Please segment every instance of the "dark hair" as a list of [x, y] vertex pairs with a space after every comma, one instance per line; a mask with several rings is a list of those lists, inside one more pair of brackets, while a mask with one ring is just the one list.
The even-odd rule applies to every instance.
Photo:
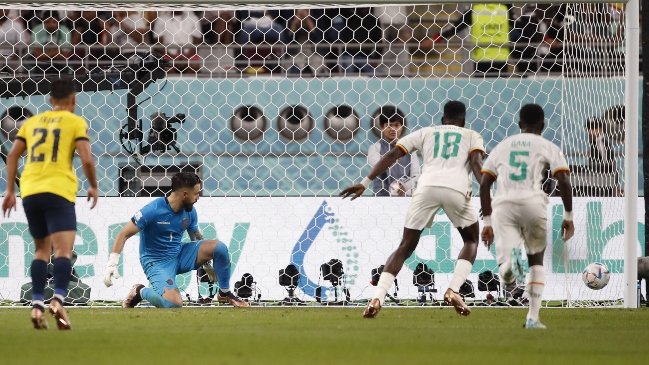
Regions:
[[545, 118], [543, 109], [540, 105], [536, 104], [526, 104], [521, 108], [520, 113], [520, 127], [536, 127], [542, 125], [544, 122], [544, 118]]
[[61, 78], [52, 82], [50, 86], [50, 96], [55, 99], [64, 99], [77, 92], [73, 81], [69, 78]]
[[200, 184], [201, 180], [199, 176], [192, 172], [179, 172], [174, 175], [171, 180], [171, 190], [176, 191], [182, 188], [188, 188], [192, 189], [196, 184]]
[[448, 119], [464, 119], [466, 115], [466, 107], [464, 103], [459, 101], [448, 101], [444, 106], [444, 117]]
[[383, 127], [386, 124], [393, 122], [397, 122], [401, 124], [401, 125], [405, 125], [405, 118], [402, 112], [398, 108], [394, 106], [387, 105], [381, 107], [379, 113], [378, 117], [378, 121], [379, 127]]

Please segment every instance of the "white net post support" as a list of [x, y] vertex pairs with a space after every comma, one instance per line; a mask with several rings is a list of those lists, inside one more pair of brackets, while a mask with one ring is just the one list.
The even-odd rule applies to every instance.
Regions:
[[637, 246], [638, 229], [636, 225], [638, 193], [638, 158], [636, 158], [638, 151], [638, 139], [636, 135], [640, 131], [638, 122], [639, 116], [638, 96], [642, 94], [639, 91], [639, 51], [640, 47], [639, 36], [640, 32], [639, 17], [640, 11], [639, 0], [628, 0], [626, 11], [627, 18], [626, 29], [626, 86], [625, 93], [626, 115], [625, 152], [625, 195], [624, 200], [625, 206], [624, 217], [625, 246], [624, 253], [624, 308], [637, 308], [637, 259], [638, 255]]
[[[314, 298], [305, 291], [318, 285], [318, 266], [333, 257], [343, 259], [353, 299], [368, 299], [374, 289], [366, 286], [369, 270], [382, 264], [399, 241], [408, 201], [364, 197], [351, 203], [334, 201], [335, 193], [367, 172], [366, 148], [378, 140], [374, 130], [374, 114], [383, 104], [395, 104], [406, 114], [407, 128], [412, 130], [438, 123], [441, 105], [452, 97], [467, 102], [471, 119], [467, 124], [482, 133], [489, 152], [503, 137], [517, 133], [518, 107], [527, 102], [540, 102], [553, 123], [546, 134], [566, 152], [571, 164], [583, 165], [589, 140], [584, 131], [584, 120], [617, 103], [626, 105], [624, 152], [624, 168], [616, 166], [615, 173], [623, 176], [625, 198], [609, 198], [616, 210], [602, 212], [602, 199], [592, 202], [583, 197], [575, 219], [582, 229], [565, 247], [555, 242], [548, 269], [553, 276], [545, 294], [565, 306], [618, 302], [622, 294], [625, 308], [636, 306], [638, 123], [638, 0], [629, 0], [624, 11], [626, 26], [624, 37], [606, 37], [607, 48], [624, 48], [625, 67], [603, 52], [584, 56], [596, 42], [566, 35], [562, 42], [569, 46], [548, 76], [532, 72], [521, 78], [512, 71], [502, 78], [480, 79], [473, 74], [475, 65], [470, 55], [475, 45], [459, 32], [424, 55], [414, 40], [409, 46], [415, 48], [401, 73], [373, 75], [334, 75], [330, 77], [240, 76], [229, 72], [171, 76], [149, 88], [138, 100], [146, 125], [152, 112], [165, 111], [168, 115], [188, 111], [188, 122], [176, 126], [182, 153], [149, 153], [147, 163], [168, 166], [198, 162], [204, 166], [205, 195], [197, 212], [206, 237], [218, 237], [229, 245], [235, 269], [231, 285], [245, 272], [251, 272], [259, 282], [263, 299], [280, 300], [285, 294], [277, 284], [277, 270], [292, 261], [302, 263], [312, 282], [296, 291], [308, 301]], [[130, 155], [123, 152], [113, 129], [125, 124], [124, 96], [117, 91], [83, 98], [90, 101], [78, 109], [89, 117], [95, 150], [100, 156], [100, 190], [112, 197], [101, 200], [99, 213], [83, 209], [87, 225], [81, 232], [79, 274], [92, 288], [92, 300], [120, 300], [136, 280], [144, 280], [136, 255], [137, 238], [129, 240], [123, 259], [124, 278], [108, 289], [102, 285], [101, 274], [119, 224], [132, 216], [148, 200], [117, 195], [120, 163], [134, 164]], [[82, 3], [66, 0], [56, 4], [39, 0], [30, 4], [6, 3], [15, 9], [116, 10], [204, 10], [324, 8], [364, 6], [384, 4], [412, 5], [406, 0], [365, 1], [341, 4], [336, 0], [311, 1], [274, 0], [241, 5], [239, 0], [201, 1], [178, 5], [177, 0], [125, 1], [105, 7], [99, 0]], [[425, 234], [416, 253], [425, 260], [439, 263], [437, 290], [446, 289], [459, 248], [459, 236], [441, 216], [441, 222]], [[0, 234], [8, 243], [0, 242], [0, 298], [16, 300], [19, 287], [29, 279], [15, 267], [27, 267], [27, 259], [13, 251], [24, 247], [18, 236], [28, 239], [23, 220]], [[605, 230], [624, 217], [624, 246], [615, 246], [614, 278], [606, 289], [595, 293], [582, 284], [580, 271], [590, 258], [604, 257]], [[413, 23], [413, 34], [424, 29], [420, 42], [461, 15], [464, 6], [451, 1], [434, 1], [446, 5], [427, 15], [436, 24], [427, 26], [416, 11], [404, 15]], [[609, 17], [579, 17], [588, 6], [577, 0], [568, 0], [566, 13], [577, 20], [564, 29], [567, 34], [581, 27], [610, 28]], [[494, 260], [483, 248], [470, 278], [477, 287], [477, 273], [487, 269], [496, 270]], [[399, 279], [403, 297], [412, 298], [418, 294], [410, 284], [412, 273], [404, 268]], [[336, 131], [330, 117], [332, 109], [350, 111]], [[28, 97], [24, 103], [40, 112], [46, 109], [43, 97]], [[556, 225], [561, 200], [555, 196], [548, 225]], [[198, 291], [193, 274], [182, 277], [193, 299]], [[384, 54], [378, 62], [387, 67], [395, 63]], [[511, 1], [519, 13], [527, 2]], [[156, 174], [167, 175], [166, 171], [150, 171], [149, 180]], [[10, 257], [5, 260], [11, 268], [1, 266], [8, 249]], [[390, 217], [395, 200], [398, 212]], [[298, 45], [300, 52], [314, 47]], [[259, 122], [259, 128], [243, 128]], [[476, 293], [481, 301], [485, 293]]]

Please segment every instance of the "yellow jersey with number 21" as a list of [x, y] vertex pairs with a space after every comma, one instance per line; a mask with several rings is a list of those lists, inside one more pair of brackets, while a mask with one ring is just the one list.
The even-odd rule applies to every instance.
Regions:
[[84, 119], [68, 111], [62, 110], [53, 110], [42, 113], [30, 118], [20, 129], [16, 138], [26, 142], [27, 158], [20, 182], [21, 197], [44, 193], [50, 193], [58, 195], [74, 203], [78, 189], [78, 183], [76, 174], [73, 168], [72, 161], [76, 146], [76, 141], [82, 139], [89, 140], [87, 133], [88, 126]]

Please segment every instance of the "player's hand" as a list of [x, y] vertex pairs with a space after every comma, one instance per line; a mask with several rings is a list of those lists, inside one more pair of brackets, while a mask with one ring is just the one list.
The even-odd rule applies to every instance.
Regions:
[[481, 237], [483, 242], [487, 248], [489, 250], [493, 242], [494, 235], [493, 230], [491, 226], [485, 226], [482, 231]]
[[352, 196], [351, 200], [353, 200], [361, 196], [366, 189], [365, 188], [362, 184], [355, 184], [341, 191], [339, 194], [343, 199]]
[[87, 191], [87, 196], [88, 194], [87, 201], [91, 201], [92, 198], [91, 208], [89, 209], [93, 209], [97, 205], [98, 197], [98, 190], [97, 188], [89, 187]]
[[109, 261], [104, 271], [104, 284], [108, 287], [113, 285], [111, 278], [113, 275], [116, 280], [120, 277], [117, 266], [119, 258], [119, 254], [115, 253], [111, 253], [110, 256]]
[[16, 198], [15, 193], [13, 193], [7, 192], [4, 198], [2, 205], [3, 217], [10, 217], [10, 213], [12, 209], [16, 212]]
[[573, 237], [574, 233], [575, 230], [573, 221], [567, 220], [563, 220], [562, 224], [561, 225], [561, 231], [562, 237], [564, 242], [568, 241], [569, 239]]

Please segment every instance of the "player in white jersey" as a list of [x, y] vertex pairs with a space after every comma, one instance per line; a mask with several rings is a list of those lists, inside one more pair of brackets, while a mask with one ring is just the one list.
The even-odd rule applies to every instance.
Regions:
[[[525, 275], [521, 254], [521, 243], [525, 245], [530, 271], [529, 281], [527, 289], [530, 296], [530, 303], [525, 328], [546, 328], [539, 320], [539, 313], [545, 281], [543, 259], [546, 243], [547, 198], [541, 186], [545, 171], [548, 165], [557, 181], [564, 207], [564, 217], [561, 227], [564, 242], [574, 235], [574, 226], [572, 220], [572, 190], [568, 174], [569, 170], [565, 157], [559, 147], [541, 136], [544, 126], [544, 113], [542, 108], [535, 104], [527, 104], [521, 108], [519, 125], [522, 133], [505, 139], [493, 149], [483, 167], [480, 194], [484, 223], [482, 238], [489, 249], [496, 235], [496, 253], [500, 276], [506, 288], [514, 283], [516, 279], [524, 281]], [[498, 178], [496, 193], [492, 203], [490, 188]]]
[[484, 157], [484, 139], [476, 132], [465, 127], [466, 106], [460, 101], [450, 101], [444, 107], [441, 126], [426, 127], [414, 132], [398, 141], [395, 147], [382, 157], [363, 181], [344, 190], [339, 194], [344, 198], [353, 195], [352, 200], [360, 196], [370, 185], [371, 181], [388, 168], [398, 159], [407, 154], [419, 150], [424, 158], [423, 170], [406, 217], [403, 238], [398, 248], [388, 259], [379, 280], [375, 294], [364, 311], [364, 318], [372, 318], [376, 316], [384, 303], [385, 297], [406, 259], [414, 252], [424, 228], [430, 227], [437, 212], [442, 208], [461, 235], [464, 243], [457, 262], [453, 278], [444, 298], [447, 303], [454, 306], [457, 312], [463, 316], [471, 313], [458, 292], [460, 287], [465, 281], [470, 272], [476, 256], [479, 239], [479, 231], [477, 211], [471, 200], [471, 171], [480, 182], [482, 162]]

